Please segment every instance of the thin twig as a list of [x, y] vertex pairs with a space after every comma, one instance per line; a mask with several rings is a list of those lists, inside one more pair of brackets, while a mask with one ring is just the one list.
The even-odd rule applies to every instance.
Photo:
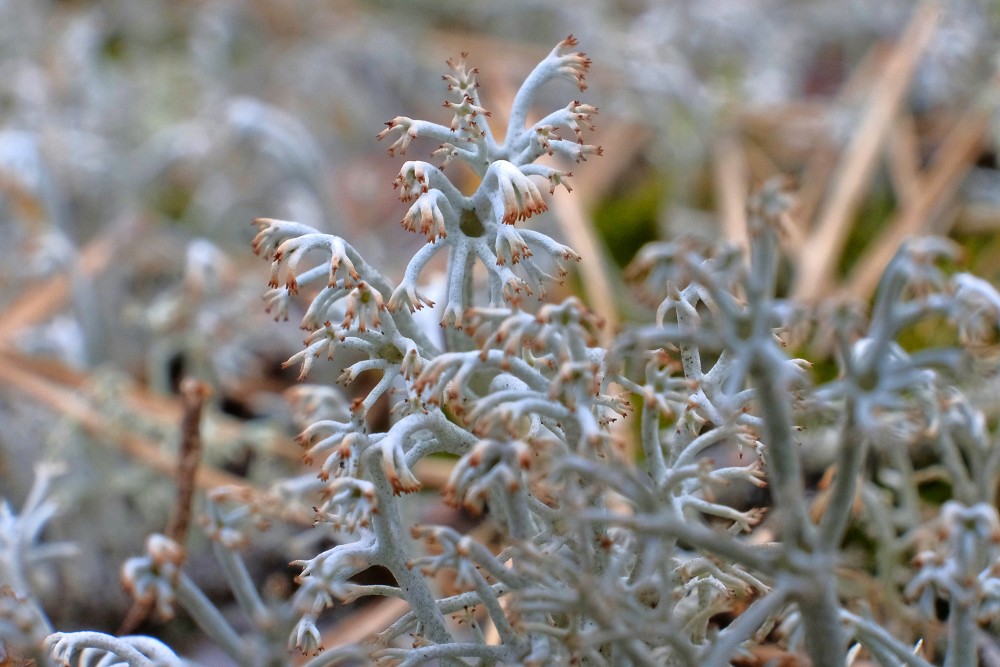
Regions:
[[[69, 299], [72, 286], [73, 275], [60, 274], [27, 291], [5, 310], [0, 321], [0, 340], [7, 340], [26, 328], [46, 320], [61, 310]], [[112, 237], [97, 238], [81, 250], [72, 274], [88, 278], [98, 275], [113, 259], [121, 241]]]
[[192, 378], [185, 378], [180, 387], [180, 392], [184, 407], [184, 413], [181, 425], [181, 441], [178, 455], [176, 476], [177, 494], [173, 512], [166, 529], [166, 535], [180, 544], [184, 543], [188, 532], [196, 485], [196, 477], [201, 460], [202, 448], [201, 430], [200, 426], [204, 404], [211, 392], [209, 387], [202, 381]]
[[[955, 194], [962, 180], [979, 155], [991, 121], [992, 111], [977, 105], [957, 120], [952, 130], [939, 147], [928, 168], [920, 178], [921, 186], [917, 197], [911, 200], [899, 210], [888, 225], [868, 247], [855, 264], [847, 282], [847, 293], [865, 300], [871, 295], [882, 273], [899, 246], [907, 237], [931, 232], [935, 216], [940, 213]], [[948, 230], [936, 229], [939, 234]]]
[[[840, 145], [827, 131], [818, 137], [800, 177], [800, 186], [796, 194], [796, 207], [797, 217], [803, 221], [813, 221], [833, 172], [837, 165], [840, 152]], [[860, 63], [855, 67], [837, 95], [833, 106], [841, 108], [855, 108], [860, 106], [863, 101], [864, 93], [872, 89], [874, 81], [885, 65], [891, 50], [882, 42], [867, 50]], [[826, 118], [830, 112], [824, 108], [819, 112]], [[794, 256], [800, 256], [801, 248], [795, 248]]]
[[[42, 358], [31, 357], [7, 347], [6, 342], [0, 339], [0, 363], [15, 365], [21, 371], [37, 376], [41, 383], [60, 388], [75, 395], [86, 395], [94, 389], [91, 375], [71, 368], [60, 362]], [[158, 394], [138, 385], [129, 387], [122, 397], [123, 405], [130, 413], [152, 422], [157, 426], [167, 427], [180, 422], [184, 409], [176, 397]], [[213, 413], [211, 417], [211, 431], [224, 440], [234, 440], [244, 437], [245, 424], [225, 414]], [[288, 442], [287, 438], [277, 432], [262, 443], [266, 452], [292, 460], [298, 460], [301, 452]]]
[[[73, 419], [86, 431], [104, 442], [111, 442], [123, 453], [155, 471], [165, 474], [172, 474], [176, 468], [176, 458], [163, 451], [157, 443], [151, 439], [123, 431], [86, 401], [78, 392], [36, 374], [20, 365], [15, 357], [0, 353], [0, 386], [9, 389], [16, 388], [22, 396], [32, 397], [62, 416]], [[249, 488], [246, 480], [221, 470], [213, 468], [203, 468], [198, 476], [197, 483], [201, 488], [213, 488], [219, 486], [235, 486], [241, 488]]]
[[904, 113], [900, 115], [890, 132], [889, 141], [887, 147], [888, 169], [897, 200], [905, 205], [918, 197], [922, 185], [920, 169], [919, 143], [914, 120], [912, 116]]
[[599, 333], [602, 345], [606, 345], [617, 331], [619, 320], [616, 304], [618, 299], [608, 277], [613, 274], [605, 266], [608, 261], [606, 253], [579, 200], [570, 195], [553, 197], [551, 207], [565, 235], [571, 238], [574, 250], [586, 259], [579, 268], [586, 288], [588, 303], [595, 313], [605, 320], [606, 325]]
[[745, 156], [735, 128], [719, 131], [714, 142], [713, 176], [715, 184], [718, 214], [722, 222], [723, 236], [731, 243], [738, 245], [747, 253], [749, 248], [747, 233], [746, 204], [749, 188], [749, 180]]
[[814, 229], [805, 242], [800, 256], [807, 259], [799, 265], [794, 297], [812, 302], [830, 289], [833, 275], [847, 239], [853, 217], [872, 178], [880, 150], [892, 121], [896, 116], [914, 74], [919, 57], [929, 42], [941, 11], [935, 2], [924, 2], [917, 9], [908, 27], [898, 40], [896, 49], [884, 67], [882, 74], [873, 84], [872, 96], [847, 150], [842, 158], [834, 176], [834, 183]]
[[[203, 381], [187, 377], [181, 384], [180, 389], [184, 412], [181, 422], [181, 436], [175, 475], [177, 493], [173, 509], [165, 530], [165, 535], [179, 545], [185, 545], [189, 528], [196, 487], [196, 479], [201, 460], [202, 446], [201, 421], [204, 404], [211, 390]], [[131, 607], [118, 630], [118, 636], [130, 635], [151, 616], [155, 606], [155, 598], [147, 596], [136, 600]]]

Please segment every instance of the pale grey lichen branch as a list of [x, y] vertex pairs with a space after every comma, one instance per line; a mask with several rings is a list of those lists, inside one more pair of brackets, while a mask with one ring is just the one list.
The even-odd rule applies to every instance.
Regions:
[[180, 667], [185, 663], [164, 644], [153, 638], [144, 636], [117, 637], [97, 632], [75, 632], [71, 633], [54, 633], [48, 636], [45, 641], [46, 648], [59, 663], [68, 667], [75, 665], [93, 667]]
[[[877, 662], [927, 667], [919, 640], [943, 600], [948, 603], [947, 640], [930, 648], [950, 667], [975, 665], [977, 628], [1000, 617], [1000, 524], [994, 506], [1000, 455], [990, 422], [966, 392], [969, 353], [993, 349], [1000, 320], [1000, 293], [983, 280], [944, 268], [957, 257], [953, 243], [911, 238], [890, 263], [877, 291], [869, 322], [851, 303], [811, 310], [786, 298], [782, 249], [797, 223], [788, 183], [770, 180], [748, 200], [748, 251], [683, 238], [647, 245], [627, 272], [648, 309], [648, 323], [626, 326], [606, 348], [602, 323], [577, 297], [535, 306], [581, 256], [543, 231], [522, 225], [549, 208], [544, 187], [571, 190], [565, 166], [533, 163], [543, 156], [580, 162], [602, 149], [582, 143], [598, 109], [578, 99], [551, 111], [534, 109], [540, 87], [562, 77], [583, 89], [590, 63], [571, 36], [546, 55], [515, 94], [502, 144], [494, 137], [474, 69], [462, 58], [448, 61], [448, 124], [395, 116], [381, 133], [394, 157], [430, 141], [441, 166], [414, 159], [403, 163], [392, 185], [406, 206], [399, 223], [425, 239], [393, 284], [344, 239], [298, 223], [260, 217], [252, 248], [271, 263], [265, 307], [279, 320], [302, 307], [303, 348], [285, 363], [299, 366], [301, 379], [325, 365], [353, 392], [303, 386], [292, 393], [305, 470], [261, 492], [213, 491], [202, 522], [234, 598], [249, 620], [242, 632], [185, 574], [183, 547], [159, 535], [150, 539], [147, 556], [127, 561], [122, 575], [136, 596], [167, 616], [179, 604], [237, 663], [270, 667], [287, 661], [287, 649], [310, 654], [309, 667], [357, 661], [410, 665], [726, 665], [777, 645], [791, 659], [839, 667], [866, 651]], [[302, 516], [335, 542], [296, 560], [298, 590], [287, 600], [272, 600], [255, 590], [243, 549], [266, 520], [283, 514]], [[321, 652], [326, 610], [367, 596], [405, 599], [410, 610], [367, 645]], [[411, 521], [435, 490], [440, 500], [482, 518], [474, 532]], [[902, 341], [925, 322], [952, 329], [959, 345], [914, 347]], [[821, 372], [799, 357], [811, 326], [834, 352]], [[26, 595], [1, 599], [0, 633], [6, 630], [33, 601]], [[846, 575], [860, 568], [875, 584], [866, 593], [883, 604], [878, 619]], [[479, 179], [471, 194], [457, 187], [446, 165], [465, 161]], [[432, 456], [455, 460], [437, 489], [421, 471]], [[385, 581], [361, 583], [357, 576], [375, 566], [389, 571]], [[927, 485], [947, 488], [951, 502], [928, 500]], [[421, 282], [443, 265], [442, 292]], [[424, 330], [425, 307], [446, 331]], [[27, 520], [5, 510], [5, 523], [20, 531]], [[33, 533], [13, 551], [33, 548], [46, 512]], [[74, 638], [60, 637], [60, 652], [73, 647]]]

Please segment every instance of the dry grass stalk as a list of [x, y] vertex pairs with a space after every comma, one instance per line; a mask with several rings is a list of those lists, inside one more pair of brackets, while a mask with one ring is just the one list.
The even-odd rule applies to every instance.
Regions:
[[723, 236], [729, 242], [742, 248], [746, 254], [748, 247], [746, 216], [746, 199], [749, 188], [749, 179], [744, 151], [734, 129], [719, 131], [713, 145], [714, 152], [713, 169], [714, 187], [716, 194], [716, 206], [722, 225]]
[[906, 203], [920, 196], [922, 181], [920, 171], [920, 162], [919, 141], [913, 117], [909, 114], [903, 113], [899, 117], [891, 130], [887, 147], [887, 162], [889, 176], [898, 201]]
[[837, 262], [841, 255], [857, 209], [872, 179], [878, 157], [889, 128], [899, 109], [914, 74], [919, 57], [929, 43], [941, 11], [936, 3], [924, 2], [917, 8], [909, 25], [899, 39], [896, 47], [878, 78], [873, 82], [871, 99], [833, 177], [833, 185], [821, 210], [814, 228], [803, 245], [801, 256], [809, 260], [800, 264], [795, 297], [807, 301], [814, 301], [829, 291]]
[[[91, 405], [80, 393], [43, 377], [20, 364], [18, 359], [8, 354], [0, 354], [0, 380], [6, 387], [17, 389], [22, 396], [31, 397], [60, 415], [73, 419], [86, 431], [102, 442], [110, 442], [126, 455], [152, 470], [171, 476], [177, 468], [176, 457], [162, 450], [158, 443], [148, 438], [125, 432]], [[202, 467], [197, 476], [197, 483], [200, 488], [213, 488], [217, 486], [235, 486], [247, 489], [247, 483], [244, 479], [218, 469]]]
[[[181, 435], [175, 477], [177, 492], [174, 507], [164, 534], [182, 547], [186, 542], [193, 507], [197, 472], [201, 462], [202, 445], [201, 430], [201, 421], [204, 404], [211, 391], [205, 383], [188, 377], [181, 383], [181, 393], [184, 405], [184, 413], [181, 423]], [[155, 600], [148, 596], [134, 601], [117, 632], [119, 636], [130, 635], [149, 618], [155, 607]]]
[[[24, 293], [5, 311], [0, 319], [0, 341], [7, 341], [24, 329], [44, 321], [62, 309], [69, 299], [72, 281], [72, 277], [68, 275], [58, 275]], [[75, 270], [79, 276], [92, 277], [98, 274], [112, 261], [120, 242], [113, 237], [104, 237], [94, 240], [82, 249]]]
[[906, 201], [896, 213], [888, 225], [869, 246], [857, 261], [847, 280], [847, 293], [857, 297], [866, 298], [872, 294], [880, 276], [899, 246], [907, 237], [933, 232], [946, 233], [947, 229], [931, 229], [936, 215], [941, 213], [956, 192], [963, 178], [979, 156], [990, 124], [991, 111], [976, 105], [957, 120], [949, 134], [940, 145], [929, 166], [919, 177], [920, 187], [916, 196]]

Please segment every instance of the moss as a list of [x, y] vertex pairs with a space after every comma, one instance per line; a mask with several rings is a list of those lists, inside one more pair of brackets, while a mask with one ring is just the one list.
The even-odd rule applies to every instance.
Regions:
[[865, 202], [851, 228], [843, 251], [839, 259], [838, 270], [838, 275], [842, 277], [846, 276], [857, 260], [886, 226], [889, 219], [897, 207], [897, 203], [888, 184], [884, 182], [874, 183], [872, 194]]
[[600, 203], [596, 208], [593, 215], [594, 224], [613, 259], [619, 267], [624, 267], [632, 260], [640, 248], [648, 242], [656, 240], [657, 232], [657, 218], [660, 207], [666, 193], [666, 185], [661, 175], [653, 170], [635, 180], [631, 180], [617, 192]]
[[480, 237], [485, 233], [485, 229], [479, 217], [473, 209], [463, 209], [460, 218], [459, 227], [463, 234], [469, 237]]
[[959, 270], [970, 272], [994, 283], [1000, 281], [1000, 236], [992, 232], [983, 233], [957, 234], [952, 237], [960, 244], [964, 251], [964, 257]]
[[926, 502], [934, 506], [939, 506], [953, 498], [952, 486], [943, 480], [934, 480], [925, 482], [919, 485], [918, 491], [921, 499]]

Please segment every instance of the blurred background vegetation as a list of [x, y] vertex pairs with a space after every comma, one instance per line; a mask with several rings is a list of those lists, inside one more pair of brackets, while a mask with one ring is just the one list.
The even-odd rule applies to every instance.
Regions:
[[[585, 256], [572, 287], [611, 325], [648, 316], [621, 281], [621, 270], [645, 242], [687, 234], [744, 243], [745, 194], [775, 174], [789, 177], [798, 202], [784, 240], [789, 259], [783, 290], [812, 304], [868, 301], [877, 277], [902, 238], [927, 232], [951, 235], [968, 250], [967, 266], [992, 282], [1000, 281], [1000, 177], [996, 160], [1000, 10], [993, 1], [739, 0], [416, 1], [306, 0], [0, 0], [0, 495], [19, 506], [38, 460], [56, 458], [70, 464], [61, 489], [67, 511], [53, 526], [53, 537], [82, 544], [73, 568], [52, 571], [53, 621], [61, 628], [116, 628], [129, 604], [117, 583], [117, 568], [168, 515], [181, 409], [176, 390], [182, 377], [197, 376], [214, 388], [204, 432], [207, 448], [201, 484], [262, 485], [299, 465], [283, 393], [295, 380], [279, 364], [300, 348], [301, 335], [292, 324], [273, 323], [260, 302], [267, 269], [249, 250], [254, 216], [293, 219], [345, 237], [395, 280], [422, 239], [397, 227], [404, 210], [390, 186], [399, 165], [374, 136], [396, 114], [445, 122], [443, 61], [464, 51], [480, 72], [481, 94], [497, 128], [520, 80], [554, 44], [572, 32], [595, 63], [582, 99], [601, 108], [595, 142], [605, 155], [574, 166], [573, 193], [557, 192], [548, 213], [533, 219]], [[287, 552], [263, 544], [260, 575], [286, 577]], [[542, 100], [548, 107], [577, 92], [567, 84]], [[426, 159], [435, 147], [414, 143], [407, 158]], [[936, 333], [919, 331], [914, 346]]]

